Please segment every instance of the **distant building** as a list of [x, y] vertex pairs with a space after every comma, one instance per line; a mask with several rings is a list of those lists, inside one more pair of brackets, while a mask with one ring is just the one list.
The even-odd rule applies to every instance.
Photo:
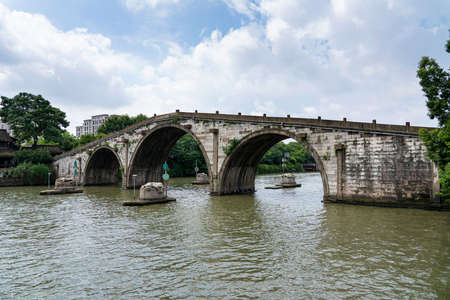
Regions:
[[91, 119], [84, 120], [82, 126], [77, 126], [76, 129], [76, 135], [78, 138], [86, 134], [96, 134], [99, 126], [102, 125], [109, 116], [108, 114], [104, 114], [100, 115], [92, 116]]
[[9, 135], [6, 129], [0, 129], [0, 168], [7, 168], [13, 166], [14, 164], [13, 157], [14, 159], [14, 154], [18, 149], [15, 139]]
[[8, 124], [1, 121], [1, 118], [0, 120], [0, 130], [4, 130], [3, 129], [7, 131], [7, 133], [11, 136], [13, 136], [13, 133]]

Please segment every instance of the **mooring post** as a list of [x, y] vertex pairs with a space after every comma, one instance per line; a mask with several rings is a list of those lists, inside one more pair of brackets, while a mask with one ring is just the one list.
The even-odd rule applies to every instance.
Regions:
[[137, 175], [135, 174], [131, 175], [133, 176], [133, 200], [137, 199], [136, 198], [136, 193], [135, 189], [136, 183], [136, 179]]

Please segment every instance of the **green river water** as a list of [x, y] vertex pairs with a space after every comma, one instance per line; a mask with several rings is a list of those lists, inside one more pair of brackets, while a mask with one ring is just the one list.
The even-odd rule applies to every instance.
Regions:
[[171, 179], [169, 195], [177, 198], [176, 202], [143, 207], [122, 207], [121, 201], [133, 199], [133, 190], [124, 191], [116, 187], [86, 187], [83, 194], [48, 196], [39, 196], [38, 192], [47, 187], [28, 187], [0, 188], [0, 299], [249, 299], [450, 299], [450, 213], [433, 211], [334, 204], [322, 203], [322, 183], [319, 173], [296, 174], [302, 188], [265, 191], [264, 186], [273, 185], [280, 177], [273, 175], [256, 177], [256, 194], [218, 197], [210, 196], [208, 186], [192, 186], [192, 178]]

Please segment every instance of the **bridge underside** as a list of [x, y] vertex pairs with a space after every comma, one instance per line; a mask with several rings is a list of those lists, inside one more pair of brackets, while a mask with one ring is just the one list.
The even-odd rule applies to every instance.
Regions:
[[131, 167], [129, 174], [128, 173], [129, 178], [127, 187], [132, 188], [134, 183], [133, 180], [133, 175], [136, 175], [135, 180], [136, 187], [138, 187], [148, 182], [161, 182], [163, 173], [162, 165], [167, 161], [171, 148], [173, 147], [179, 138], [186, 134], [186, 132], [176, 127], [168, 127], [157, 131], [156, 131], [151, 134], [141, 143], [133, 161]]
[[121, 179], [119, 171], [120, 169], [120, 165], [116, 156], [111, 150], [104, 148], [105, 149], [100, 149], [94, 153], [93, 153], [88, 165], [87, 165], [84, 184], [87, 185], [117, 185]]
[[266, 152], [277, 143], [287, 138], [285, 136], [274, 134], [265, 134], [256, 137], [245, 143], [237, 147], [232, 153], [225, 164], [223, 172], [221, 175], [221, 181], [219, 189], [219, 194], [250, 193], [255, 192], [255, 178], [258, 164]]

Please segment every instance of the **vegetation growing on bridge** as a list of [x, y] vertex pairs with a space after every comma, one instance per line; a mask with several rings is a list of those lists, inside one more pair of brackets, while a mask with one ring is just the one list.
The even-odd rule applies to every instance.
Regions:
[[228, 144], [224, 147], [223, 146], [223, 150], [226, 155], [230, 155], [235, 148], [239, 143], [240, 141], [238, 139], [234, 138], [231, 140], [230, 140]]
[[[437, 118], [439, 124], [439, 128], [434, 130], [421, 130], [419, 134], [427, 149], [427, 156], [434, 161], [439, 168], [440, 172], [441, 196], [450, 202], [450, 74], [443, 69], [438, 64], [433, 58], [423, 57], [419, 63], [419, 67], [417, 74], [420, 80], [420, 84], [424, 93], [427, 98], [426, 104], [429, 110], [429, 115], [431, 119]], [[450, 38], [446, 45], [446, 51], [450, 54]]]

